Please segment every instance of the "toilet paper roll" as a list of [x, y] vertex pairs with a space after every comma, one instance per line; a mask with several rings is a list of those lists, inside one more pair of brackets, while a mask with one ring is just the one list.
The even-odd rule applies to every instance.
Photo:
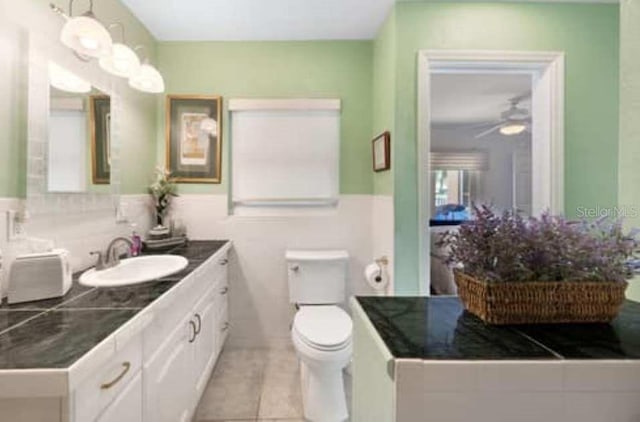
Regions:
[[389, 275], [384, 265], [380, 265], [374, 262], [370, 264], [366, 267], [364, 272], [365, 278], [368, 284], [375, 290], [376, 294], [380, 296], [385, 296], [386, 288], [389, 283]]

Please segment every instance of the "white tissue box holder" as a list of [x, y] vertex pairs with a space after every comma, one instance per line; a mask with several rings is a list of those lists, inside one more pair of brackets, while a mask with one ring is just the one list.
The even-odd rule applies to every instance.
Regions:
[[19, 303], [61, 297], [65, 295], [72, 286], [72, 273], [69, 261], [69, 252], [63, 249], [54, 249], [49, 252], [21, 255], [14, 260], [10, 268], [8, 280], [8, 303]]

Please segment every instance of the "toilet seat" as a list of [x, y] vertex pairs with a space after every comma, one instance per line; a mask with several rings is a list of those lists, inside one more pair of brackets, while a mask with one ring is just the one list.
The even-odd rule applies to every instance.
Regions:
[[351, 344], [352, 329], [353, 325], [350, 316], [343, 310], [337, 306], [333, 305], [315, 305], [313, 306], [302, 306], [295, 316], [292, 329], [294, 334], [303, 342], [310, 347], [317, 350], [328, 351], [340, 350]]

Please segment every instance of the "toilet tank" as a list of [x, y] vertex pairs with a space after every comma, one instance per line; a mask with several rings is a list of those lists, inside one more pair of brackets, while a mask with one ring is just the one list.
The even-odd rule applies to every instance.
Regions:
[[346, 280], [349, 256], [346, 250], [287, 250], [285, 255], [287, 263], [290, 302], [300, 304], [338, 304], [345, 300]]

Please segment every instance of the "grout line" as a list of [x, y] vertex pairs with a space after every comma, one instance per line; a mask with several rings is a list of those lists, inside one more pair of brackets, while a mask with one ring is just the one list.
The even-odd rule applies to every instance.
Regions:
[[[0, 335], [2, 335], [14, 329], [19, 327], [36, 318], [49, 312], [51, 310], [44, 310], [46, 311], [41, 311], [35, 315], [32, 316], [4, 330], [0, 331]], [[39, 311], [34, 311], [37, 312]]]
[[[88, 308], [84, 309], [80, 308], [69, 308], [59, 309], [63, 306], [91, 292], [96, 288], [94, 287], [70, 299], [52, 307], [46, 309], [44, 308], [30, 308], [4, 309], [0, 310], [4, 312], [37, 312], [36, 314], [24, 320], [1, 331], [0, 332], [0, 336], [31, 321], [34, 319], [53, 311], [70, 310], [76, 309], [79, 310], [104, 310], [100, 308]], [[130, 309], [128, 308], [115, 308], [118, 309]], [[139, 308], [130, 308], [133, 309], [141, 309]]]
[[260, 412], [260, 408], [262, 401], [262, 397], [265, 385], [265, 378], [266, 380], [265, 374], [265, 370], [268, 362], [265, 360], [264, 364], [261, 368], [260, 373], [260, 387], [258, 395], [258, 399], [255, 417], [255, 420], [258, 421], [259, 419]]
[[107, 311], [130, 310], [134, 310], [139, 311], [143, 309], [142, 307], [81, 307], [75, 308], [56, 308], [49, 310], [52, 312], [63, 312], [71, 311], [69, 312], [78, 311]]
[[77, 295], [64, 301], [57, 305], [51, 308], [50, 310], [58, 308], [66, 305], [80, 298], [97, 289], [96, 287], [92, 287], [85, 292]]

